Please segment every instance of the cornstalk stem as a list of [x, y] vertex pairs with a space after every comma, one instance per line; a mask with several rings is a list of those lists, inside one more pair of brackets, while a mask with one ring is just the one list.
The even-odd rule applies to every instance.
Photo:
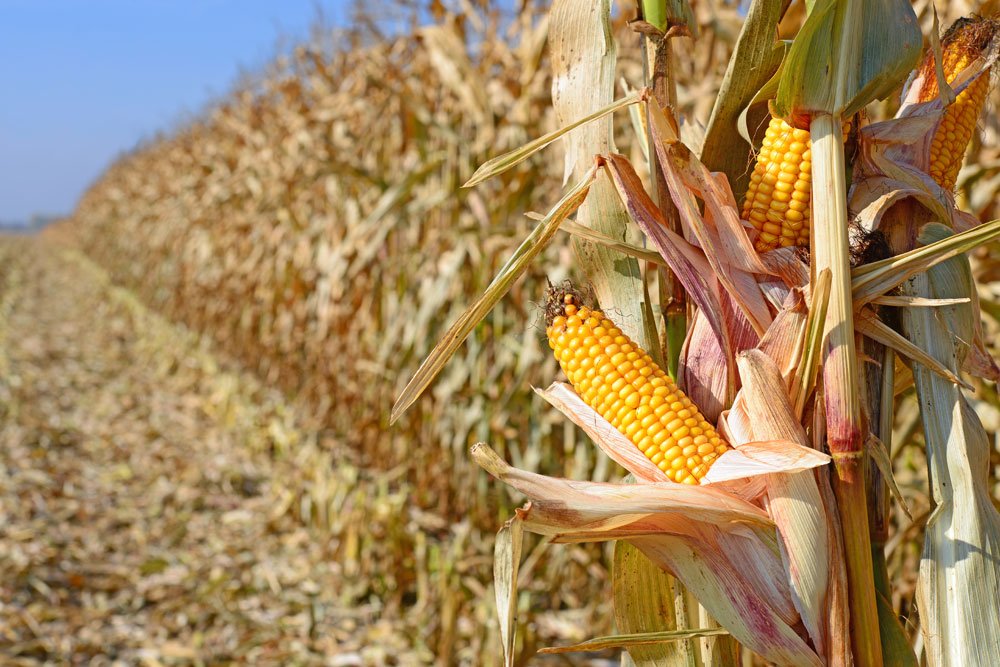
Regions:
[[842, 123], [840, 114], [819, 113], [811, 119], [810, 130], [813, 165], [813, 193], [812, 264], [813, 280], [824, 269], [830, 269], [832, 278], [825, 332], [827, 340], [823, 361], [827, 440], [835, 466], [833, 479], [843, 530], [848, 581], [852, 644], [855, 664], [861, 667], [880, 667], [882, 661], [869, 534], [864, 469], [865, 465], [850, 278], [849, 247]]
[[[664, 319], [665, 331], [663, 353], [668, 373], [672, 378], [677, 379], [679, 353], [686, 335], [687, 325], [686, 299], [683, 287], [667, 266], [659, 266], [657, 270], [661, 312]], [[676, 85], [673, 72], [674, 58], [672, 46], [668, 38], [643, 33], [642, 37], [645, 84], [650, 87], [657, 102], [663, 108], [676, 109]], [[661, 166], [656, 156], [651, 130], [647, 126], [647, 133], [652, 195], [672, 231], [682, 235], [679, 215], [670, 197]]]

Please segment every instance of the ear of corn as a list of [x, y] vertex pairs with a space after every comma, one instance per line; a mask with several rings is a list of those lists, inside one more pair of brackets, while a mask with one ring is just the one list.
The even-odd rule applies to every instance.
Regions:
[[[944, 115], [932, 141], [930, 156], [929, 173], [938, 185], [947, 190], [954, 189], [967, 147], [972, 137], [989, 89], [989, 73], [985, 72], [958, 94], [955, 101], [946, 108]], [[993, 22], [962, 18], [951, 27], [942, 42], [942, 63], [946, 81], [951, 84], [958, 74], [979, 57], [997, 28]], [[932, 100], [940, 93], [934, 71], [933, 53], [929, 53], [922, 66], [926, 82], [919, 98], [921, 102]]]
[[627, 437], [674, 482], [696, 485], [704, 476], [715, 459], [729, 448], [714, 428], [668, 376], [603, 313], [581, 305], [575, 293], [563, 289], [549, 291], [547, 336], [549, 343], [563, 370], [581, 398]]
[[781, 119], [772, 117], [765, 135], [747, 191], [741, 217], [750, 222], [759, 233], [754, 246], [760, 252], [780, 247], [809, 246], [809, 230], [811, 183], [811, 151], [808, 131], [794, 128]]

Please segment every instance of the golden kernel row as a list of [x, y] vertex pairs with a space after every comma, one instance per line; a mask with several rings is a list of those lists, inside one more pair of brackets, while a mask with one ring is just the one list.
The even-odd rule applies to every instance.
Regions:
[[697, 484], [713, 462], [728, 446], [692, 403], [642, 349], [637, 346], [600, 312], [584, 307], [578, 307], [571, 295], [567, 295], [562, 314], [554, 317], [547, 330], [549, 343], [567, 377], [583, 400], [627, 437], [674, 482]]

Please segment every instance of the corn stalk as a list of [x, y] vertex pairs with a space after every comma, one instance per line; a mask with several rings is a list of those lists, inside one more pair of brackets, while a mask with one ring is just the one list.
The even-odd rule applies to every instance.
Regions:
[[834, 483], [843, 531], [849, 580], [852, 644], [857, 665], [882, 665], [882, 658], [868, 523], [864, 468], [866, 429], [862, 421], [850, 271], [846, 197], [846, 172], [841, 121], [877, 97], [886, 95], [912, 69], [919, 54], [920, 34], [910, 5], [892, 0], [814, 2], [808, 17], [792, 45], [779, 86], [775, 110], [795, 125], [808, 125], [812, 147], [813, 173], [812, 276], [829, 269], [832, 278], [830, 302], [825, 329], [827, 340], [822, 363], [826, 420], [826, 439], [835, 463]]

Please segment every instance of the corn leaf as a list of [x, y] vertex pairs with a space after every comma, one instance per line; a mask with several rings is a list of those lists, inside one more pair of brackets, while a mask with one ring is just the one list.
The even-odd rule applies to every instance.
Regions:
[[[595, 638], [578, 644], [567, 646], [542, 648], [538, 652], [544, 654], [549, 654], [598, 651], [613, 648], [629, 648], [636, 665], [657, 664], [673, 664], [641, 661], [634, 658], [636, 652], [631, 650], [636, 647], [675, 642], [702, 637], [729, 636], [729, 632], [721, 628], [704, 628], [688, 630], [678, 630], [624, 634]], [[635, 548], [626, 543], [620, 543], [626, 548], [632, 549], [642, 558]], [[634, 589], [638, 595], [644, 592], [640, 589]], [[653, 568], [662, 574], [662, 569]]]
[[812, 297], [803, 345], [802, 361], [796, 367], [796, 373], [793, 385], [794, 413], [800, 419], [804, 411], [806, 402], [815, 387], [821, 357], [824, 326], [826, 320], [831, 282], [831, 273], [828, 268], [820, 271], [816, 281], [812, 288]]
[[855, 322], [855, 331], [864, 335], [892, 349], [901, 355], [920, 363], [944, 379], [972, 391], [972, 386], [962, 380], [945, 366], [875, 317], [858, 317]]
[[871, 434], [866, 449], [869, 455], [878, 468], [884, 480], [888, 485], [893, 496], [900, 505], [907, 517], [912, 520], [912, 515], [908, 506], [899, 489], [892, 471], [892, 463], [888, 449], [883, 441], [873, 434]]
[[480, 166], [462, 187], [471, 187], [479, 184], [510, 169], [576, 128], [600, 119], [636, 103], [640, 100], [642, 92], [636, 91], [554, 131], [544, 135], [514, 150], [491, 159]]
[[[736, 192], [744, 191], [749, 179], [748, 165], [751, 146], [744, 142], [735, 131], [741, 112], [777, 69], [782, 59], [783, 49], [774, 49], [774, 37], [781, 14], [782, 0], [754, 0], [751, 4], [731, 57], [710, 117], [700, 155], [702, 162], [712, 171], [725, 173]], [[759, 123], [768, 113], [762, 109], [754, 118]]]
[[420, 395], [433, 380], [474, 328], [506, 293], [514, 282], [554, 236], [562, 221], [582, 204], [597, 173], [595, 166], [578, 184], [571, 188], [525, 240], [496, 276], [479, 300], [461, 315], [427, 357], [403, 391], [393, 407], [389, 421], [394, 422]]
[[774, 106], [775, 113], [789, 120], [796, 115], [823, 113], [849, 117], [877, 98], [883, 98], [900, 85], [917, 63], [922, 49], [922, 39], [917, 18], [907, 0], [816, 0], [794, 41], [784, 64], [782, 76]]
[[[675, 640], [694, 638], [696, 632], [677, 627], [677, 615], [674, 608], [679, 585], [671, 575], [653, 563], [629, 542], [623, 540], [616, 542], [612, 569], [615, 617], [618, 628], [626, 637], [661, 636]], [[627, 646], [630, 657], [637, 667], [685, 667], [693, 657], [689, 641], [677, 643], [649, 645], [645, 642], [632, 642], [620, 645]]]
[[[858, 267], [852, 270], [851, 288], [856, 306], [868, 302], [898, 286], [906, 280], [945, 260], [965, 252], [985, 243], [1000, 237], [1000, 220], [994, 220], [960, 233], [955, 234], [890, 258]], [[971, 298], [966, 295], [954, 298]]]
[[[917, 592], [928, 665], [977, 665], [1000, 664], [1000, 604], [1000, 517], [990, 498], [987, 475], [990, 444], [978, 417], [968, 404], [959, 387], [945, 381], [918, 362], [911, 366], [923, 423], [931, 488], [936, 507], [927, 522]], [[957, 373], [962, 354], [951, 326], [932, 309], [906, 308], [901, 315], [903, 329], [912, 342]], [[969, 295], [952, 291], [957, 284], [937, 266], [913, 277], [902, 287], [905, 294], [928, 298], [955, 298]], [[948, 262], [958, 264], [959, 272], [968, 271], [967, 259], [956, 257]], [[958, 324], [968, 331], [972, 323]]]
[[909, 638], [902, 624], [891, 603], [886, 600], [884, 596], [878, 593], [877, 600], [882, 652], [885, 664], [895, 667], [918, 667], [919, 663], [910, 644]]
[[622, 241], [608, 237], [588, 227], [567, 220], [559, 227], [563, 231], [586, 240], [603, 245], [620, 253], [655, 264], [665, 265], [663, 258], [656, 252]]
[[496, 604], [499, 616], [501, 637], [503, 647], [505, 667], [514, 666], [514, 650], [516, 626], [517, 588], [518, 571], [523, 543], [523, 529], [522, 520], [518, 515], [506, 522], [497, 535], [494, 552], [494, 576]]

